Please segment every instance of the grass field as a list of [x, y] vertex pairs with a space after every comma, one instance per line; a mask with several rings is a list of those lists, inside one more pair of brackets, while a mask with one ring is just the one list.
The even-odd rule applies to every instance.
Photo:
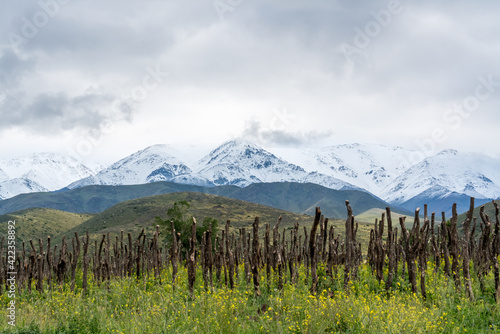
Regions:
[[[169, 269], [162, 272], [161, 283], [152, 277], [141, 279], [129, 278], [98, 284], [92, 283], [86, 295], [82, 295], [79, 285], [81, 281], [81, 271], [75, 293], [71, 292], [68, 286], [56, 287], [41, 294], [37, 292], [17, 296], [16, 305], [17, 324], [15, 328], [7, 324], [5, 316], [0, 318], [1, 333], [218, 333], [498, 333], [500, 329], [500, 308], [491, 297], [480, 297], [478, 284], [472, 282], [477, 298], [475, 302], [469, 301], [463, 293], [456, 294], [453, 282], [441, 274], [435, 275], [429, 270], [427, 278], [427, 300], [412, 294], [406, 282], [399, 275], [394, 284], [395, 289], [387, 296], [383, 285], [377, 282], [367, 265], [362, 265], [359, 280], [353, 282], [346, 293], [342, 288], [342, 274], [341, 270], [333, 280], [326, 276], [323, 268], [319, 268], [320, 292], [313, 297], [304, 283], [305, 272], [303, 267], [300, 272], [300, 281], [297, 285], [285, 284], [283, 291], [277, 291], [275, 281], [268, 286], [265, 277], [261, 277], [261, 296], [254, 295], [252, 285], [247, 285], [243, 278], [243, 269], [239, 268], [240, 276], [233, 291], [216, 282], [213, 293], [204, 288], [199, 271], [193, 298], [188, 295], [186, 270], [181, 269], [175, 288], [171, 285]], [[5, 293], [0, 299], [0, 305], [5, 310], [9, 301]], [[492, 275], [486, 279], [488, 289], [492, 289]], [[482, 296], [492, 296], [491, 290]]]
[[47, 236], [54, 236], [67, 231], [77, 226], [90, 219], [93, 215], [89, 214], [77, 214], [53, 209], [41, 208], [34, 208], [18, 211], [4, 215], [0, 215], [0, 236], [6, 236], [8, 221], [16, 221], [17, 230], [16, 235], [19, 240], [27, 242], [31, 239], [37, 242], [40, 237], [45, 243]]

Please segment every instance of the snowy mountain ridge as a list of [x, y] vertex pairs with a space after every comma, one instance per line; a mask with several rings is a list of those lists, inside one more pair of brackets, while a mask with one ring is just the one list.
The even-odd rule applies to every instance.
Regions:
[[331, 176], [355, 185], [379, 196], [388, 185], [397, 177], [405, 172], [409, 166], [404, 165], [408, 158], [414, 151], [399, 147], [390, 147], [382, 145], [368, 144], [356, 144], [358, 143], [333, 146], [317, 149], [298, 150], [294, 149], [277, 149], [277, 152], [286, 159], [303, 167], [309, 172], [316, 172]]
[[122, 159], [95, 174], [72, 183], [67, 187], [74, 188], [89, 185], [127, 185], [147, 183], [161, 181], [170, 181], [177, 176], [182, 175], [189, 174], [193, 171], [179, 159], [170, 153], [170, 147], [167, 145], [154, 145], [147, 148]]
[[24, 193], [53, 191], [58, 190], [64, 187], [69, 183], [95, 174], [101, 166], [85, 164], [71, 157], [61, 155], [53, 153], [39, 153], [9, 160], [0, 160], [0, 199], [9, 198]]
[[[360, 189], [369, 192], [393, 205], [398, 205], [413, 210], [416, 201], [439, 201], [444, 206], [450, 204], [446, 201], [471, 195], [482, 200], [500, 198], [500, 160], [474, 153], [462, 153], [455, 150], [446, 150], [431, 154], [398, 147], [370, 144], [352, 144], [331, 146], [319, 149], [266, 149], [243, 139], [235, 139], [224, 143], [194, 162], [187, 163], [180, 159], [178, 150], [168, 145], [153, 145], [120, 160], [110, 166], [99, 171], [85, 166], [70, 158], [47, 154], [35, 154], [28, 158], [0, 162], [0, 198], [8, 198], [24, 192], [51, 191], [65, 187], [74, 188], [90, 185], [128, 185], [162, 181], [203, 186], [232, 185], [243, 187], [253, 183], [282, 182], [314, 183], [333, 189]], [[419, 157], [410, 166], [408, 157]]]
[[[67, 187], [74, 188], [90, 184], [113, 185], [125, 185], [138, 184], [159, 181], [169, 181], [179, 183], [204, 186], [233, 185], [241, 187], [254, 183], [269, 182], [307, 182], [313, 176], [297, 165], [291, 164], [258, 146], [243, 139], [237, 139], [225, 143], [210, 152], [195, 163], [192, 167], [188, 167], [185, 163], [170, 154], [171, 150], [168, 146], [157, 145], [149, 147], [119, 161], [95, 175], [71, 184]], [[332, 189], [352, 189], [357, 188], [346, 182], [324, 175], [325, 181]]]
[[[427, 192], [427, 196], [433, 196], [441, 198], [446, 195], [453, 192], [481, 199], [496, 199], [500, 197], [500, 161], [483, 155], [472, 153], [460, 153], [455, 150], [444, 150], [433, 156], [427, 158], [410, 168], [404, 173], [395, 179], [392, 184], [388, 185], [382, 194], [383, 198], [390, 203], [401, 204], [420, 194]], [[436, 185], [440, 187], [438, 191], [435, 190]], [[444, 188], [447, 192], [443, 193]]]

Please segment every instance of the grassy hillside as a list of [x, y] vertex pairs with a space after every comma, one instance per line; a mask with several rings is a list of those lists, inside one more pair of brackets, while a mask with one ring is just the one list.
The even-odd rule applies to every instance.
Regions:
[[16, 196], [12, 198], [0, 201], [0, 214], [3, 214], [24, 209], [35, 207], [42, 207], [77, 213], [99, 213], [116, 204], [124, 201], [142, 197], [174, 192], [191, 191], [203, 192], [207, 188], [164, 182], [159, 182], [141, 185], [119, 186], [111, 186], [95, 185], [63, 191], [23, 194]]
[[78, 214], [51, 209], [43, 208], [34, 208], [13, 212], [9, 214], [0, 216], [0, 236], [7, 236], [7, 231], [8, 221], [16, 221], [16, 236], [18, 240], [29, 241], [30, 239], [37, 240], [41, 238], [45, 241], [48, 235], [54, 236], [71, 229], [90, 219], [93, 216], [89, 214]]
[[312, 215], [316, 206], [320, 206], [325, 216], [343, 218], [346, 212], [345, 205], [345, 200], [350, 200], [355, 215], [373, 208], [385, 209], [386, 203], [370, 194], [365, 192], [354, 190], [339, 191], [323, 187], [315, 184], [289, 183], [267, 183], [253, 184], [243, 188], [232, 186], [224, 186], [208, 188], [164, 182], [127, 186], [89, 186], [72, 190], [49, 193], [37, 193], [20, 195], [10, 199], [0, 201], [0, 214], [11, 212], [32, 207], [44, 207], [78, 213], [99, 213], [120, 202], [152, 195], [180, 192], [197, 192], [218, 195], [265, 205], [287, 211]]
[[189, 192], [151, 196], [123, 202], [116, 205], [95, 216], [65, 233], [69, 237], [75, 230], [81, 234], [88, 230], [90, 234], [99, 235], [109, 232], [113, 234], [121, 231], [137, 233], [144, 227], [151, 233], [155, 224], [155, 216], [166, 219], [166, 211], [173, 206], [174, 202], [185, 201], [190, 202], [189, 214], [193, 216], [201, 223], [206, 216], [217, 219], [221, 227], [229, 218], [232, 228], [250, 227], [255, 217], [259, 215], [261, 224], [270, 223], [273, 227], [280, 214], [282, 217], [281, 228], [291, 228], [297, 220], [301, 226], [312, 224], [312, 217], [293, 213], [253, 203], [214, 195]]
[[[345, 200], [349, 200], [353, 209], [354, 215], [373, 208], [379, 208], [384, 209], [389, 205], [381, 200], [366, 192], [355, 190], [346, 190], [342, 191], [326, 188], [315, 184], [307, 183], [296, 183], [285, 182], [281, 183], [259, 183], [250, 185], [244, 188], [222, 188], [217, 194], [233, 198], [249, 201], [299, 213], [303, 213], [313, 215], [316, 206], [320, 206], [326, 217], [344, 218], [346, 214]], [[216, 194], [217, 189], [211, 190], [211, 192]]]
[[[195, 217], [200, 224], [206, 216], [217, 219], [222, 227], [229, 218], [233, 229], [246, 227], [249, 231], [255, 216], [259, 216], [261, 223], [261, 234], [263, 234], [265, 223], [269, 223], [273, 227], [278, 217], [282, 214], [281, 232], [285, 228], [292, 228], [294, 223], [298, 220], [301, 234], [305, 225], [309, 230], [314, 218], [309, 215], [293, 213], [288, 211], [246, 201], [208, 194], [190, 192], [172, 193], [140, 198], [122, 202], [98, 214], [93, 215], [67, 212], [51, 209], [27, 209], [0, 216], [0, 233], [5, 236], [8, 220], [16, 220], [18, 228], [17, 233], [18, 239], [26, 241], [41, 238], [45, 239], [50, 234], [55, 242], [60, 242], [62, 236], [72, 237], [76, 230], [81, 236], [88, 230], [93, 238], [97, 238], [104, 233], [110, 232], [112, 235], [121, 231], [137, 234], [143, 228], [152, 233], [156, 215], [166, 219], [166, 211], [173, 206], [173, 202], [185, 200], [189, 202], [191, 206], [189, 214]], [[363, 244], [367, 244], [370, 230], [374, 220], [364, 222], [358, 218], [359, 224], [358, 238]], [[100, 189], [106, 194], [110, 194], [116, 187], [93, 186], [80, 189], [80, 193], [90, 194]], [[329, 221], [336, 227], [336, 233], [344, 234], [345, 212], [343, 217]], [[324, 210], [322, 205], [327, 204], [326, 200], [316, 202]], [[163, 185], [159, 183], [150, 185], [157, 187]], [[279, 201], [286, 202], [285, 196]], [[130, 186], [139, 189], [143, 186]], [[328, 213], [324, 216], [330, 217]], [[156, 189], [166, 189], [161, 187]], [[289, 203], [293, 203], [293, 198]]]
[[[252, 222], [256, 216], [260, 216], [260, 235], [264, 234], [266, 222], [270, 224], [271, 230], [280, 214], [282, 219], [280, 226], [280, 233], [285, 229], [292, 229], [295, 222], [299, 222], [301, 234], [305, 225], [310, 230], [314, 217], [307, 215], [293, 213], [254, 203], [208, 194], [185, 192], [159, 195], [132, 200], [120, 203], [65, 232], [57, 236], [56, 241], [61, 240], [63, 234], [70, 238], [76, 230], [81, 236], [88, 230], [91, 238], [96, 239], [106, 232], [116, 236], [122, 230], [126, 233], [130, 232], [135, 236], [144, 227], [148, 233], [152, 233], [156, 216], [166, 219], [166, 210], [172, 207], [174, 202], [187, 201], [191, 204], [189, 214], [193, 216], [201, 223], [205, 217], [212, 217], [219, 221], [220, 226], [224, 226], [227, 219], [231, 220], [231, 231], [244, 227], [250, 232]], [[358, 239], [366, 246], [369, 239], [369, 233], [374, 223], [359, 223]], [[329, 220], [336, 229], [336, 234], [344, 235], [344, 219], [338, 220]]]
[[[487, 202], [489, 203], [483, 204], [485, 208], [485, 212], [490, 218], [491, 222], [496, 222], [495, 214], [495, 210], [494, 206], [492, 202]], [[474, 210], [474, 217], [475, 217], [480, 221], [481, 219], [479, 214], [480, 208], [483, 205], [478, 205]], [[466, 218], [466, 213], [464, 213], [458, 216], [458, 221], [460, 225]], [[500, 200], [495, 201], [500, 205]]]

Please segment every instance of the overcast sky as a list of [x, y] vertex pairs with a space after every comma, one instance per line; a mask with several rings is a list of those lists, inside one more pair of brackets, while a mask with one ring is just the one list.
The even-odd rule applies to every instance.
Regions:
[[244, 137], [266, 147], [289, 146], [320, 146], [357, 142], [437, 149], [451, 148], [480, 152], [500, 157], [499, 115], [500, 107], [500, 4], [496, 1], [420, 1], [218, 0], [189, 1], [141, 0], [51, 0], [31, 1], [0, 0], [0, 158], [8, 158], [34, 152], [49, 151], [73, 154], [85, 159], [109, 163], [153, 144], [194, 144], [209, 148], [235, 137]]

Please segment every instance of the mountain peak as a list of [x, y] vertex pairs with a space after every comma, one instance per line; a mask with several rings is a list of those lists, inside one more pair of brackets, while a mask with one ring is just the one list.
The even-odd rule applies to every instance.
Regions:
[[[441, 151], [435, 155], [431, 156], [411, 167], [393, 181], [391, 185], [384, 190], [381, 197], [387, 201], [402, 205], [406, 202], [412, 204], [411, 199], [424, 194], [430, 199], [434, 198], [442, 198], [441, 190], [446, 188], [446, 194], [456, 193], [465, 196], [472, 196], [478, 198], [494, 198], [500, 195], [500, 161], [492, 159], [482, 155], [469, 153], [464, 153], [451, 149]], [[437, 187], [441, 188], [440, 192], [436, 192]]]
[[225, 142], [217, 148], [224, 148], [239, 147], [239, 148], [243, 147], [262, 148], [252, 142], [240, 137], [233, 139]]
[[245, 186], [256, 183], [282, 182], [313, 183], [333, 189], [363, 189], [391, 203], [409, 207], [424, 201], [438, 203], [444, 208], [457, 197], [496, 198], [500, 197], [500, 160], [478, 153], [465, 153], [450, 149], [426, 155], [418, 154], [422, 160], [406, 163], [417, 151], [395, 146], [359, 143], [347, 144], [318, 148], [286, 148], [267, 150], [244, 138], [235, 138], [223, 143], [198, 160], [193, 152], [196, 148], [160, 144], [147, 147], [124, 158], [96, 174], [95, 170], [71, 158], [52, 153], [40, 153], [10, 160], [0, 160], [0, 198], [7, 198], [20, 193], [57, 190], [65, 186], [72, 188], [88, 185], [127, 185], [163, 181], [202, 186], [227, 185]]
[[257, 159], [267, 159], [266, 164], [270, 164], [270, 160], [278, 160], [278, 158], [271, 153], [251, 142], [241, 138], [237, 138], [224, 143], [213, 150], [199, 161], [199, 168], [204, 168], [207, 166], [217, 163], [229, 163], [238, 164], [243, 160], [251, 160], [255, 157]]
[[237, 138], [226, 142], [213, 150], [198, 162], [197, 174], [201, 177], [209, 180], [216, 185], [223, 184], [228, 184], [241, 186], [245, 186], [252, 183], [265, 182], [278, 182], [289, 181], [296, 182], [305, 176], [306, 172], [300, 167], [289, 163], [251, 142], [241, 138]]
[[445, 149], [436, 154], [436, 156], [455, 156], [459, 155], [459, 152], [457, 150], [453, 149]]
[[53, 191], [61, 189], [70, 183], [95, 174], [97, 166], [90, 166], [81, 162], [74, 158], [56, 153], [34, 153], [29, 155], [8, 160], [4, 160], [0, 161], [0, 189], [2, 198], [7, 198], [15, 196], [19, 194], [40, 191]]
[[136, 157], [140, 156], [153, 155], [160, 155], [164, 157], [170, 157], [175, 159], [175, 158], [172, 152], [173, 150], [169, 145], [163, 144], [157, 144], [145, 148], [145, 149], [140, 150], [131, 155], [132, 156], [136, 156]]
[[67, 187], [74, 188], [92, 184], [111, 185], [123, 185], [140, 184], [161, 181], [170, 181], [178, 177], [192, 172], [190, 168], [181, 160], [173, 154], [174, 149], [167, 145], [160, 144], [150, 146], [118, 161], [94, 176], [88, 177], [71, 184]]

